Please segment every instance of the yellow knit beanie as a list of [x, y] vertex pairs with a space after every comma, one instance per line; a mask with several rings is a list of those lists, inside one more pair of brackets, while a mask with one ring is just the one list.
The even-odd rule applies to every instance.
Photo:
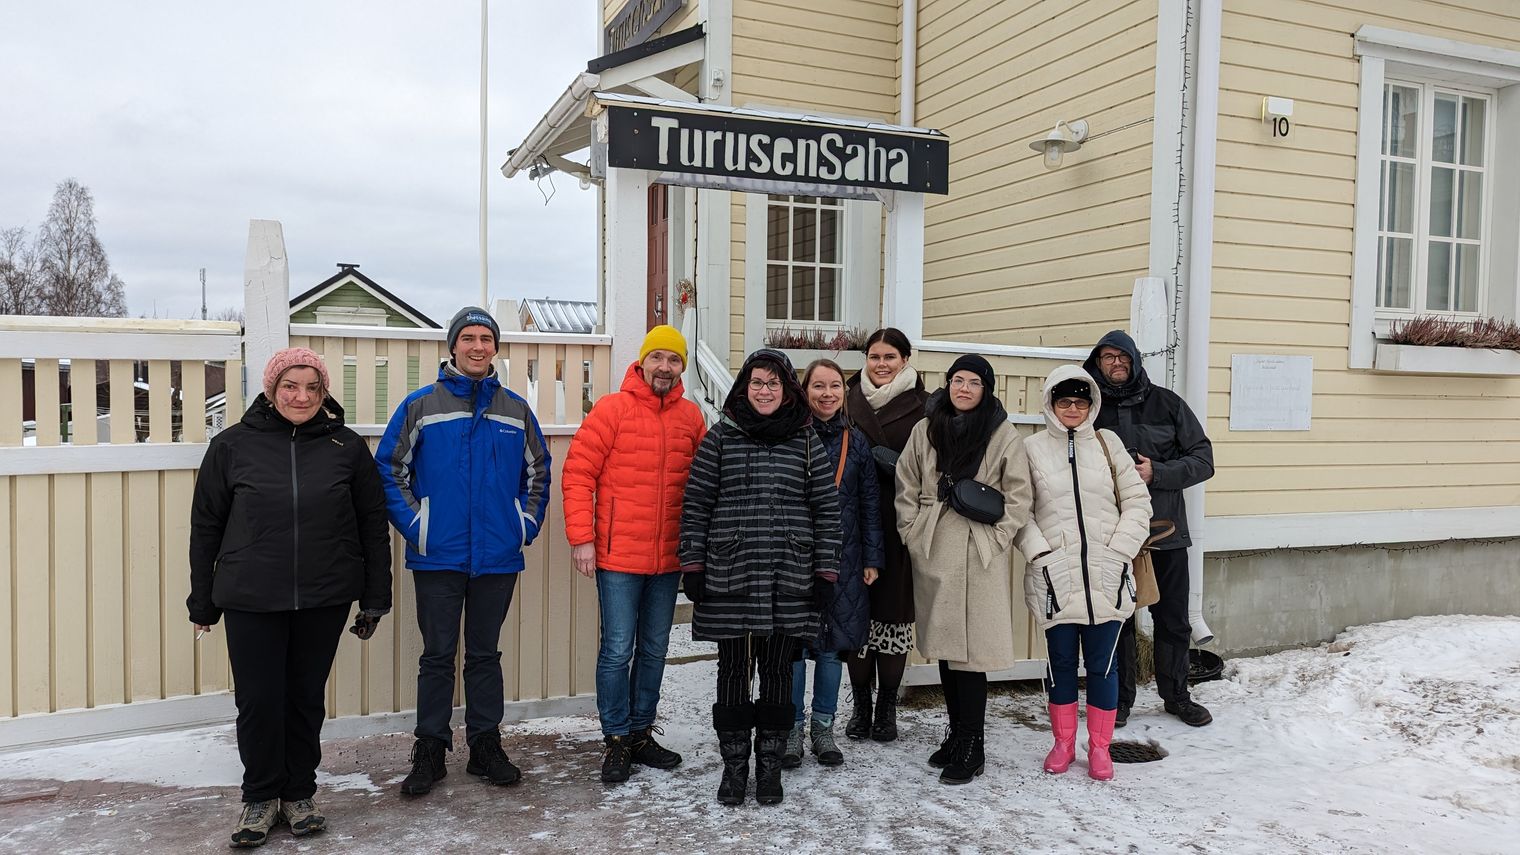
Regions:
[[683, 335], [674, 327], [667, 325], [659, 325], [652, 328], [645, 337], [639, 353], [639, 361], [641, 362], [654, 350], [665, 350], [673, 352], [680, 357], [684, 366], [687, 362], [687, 344]]

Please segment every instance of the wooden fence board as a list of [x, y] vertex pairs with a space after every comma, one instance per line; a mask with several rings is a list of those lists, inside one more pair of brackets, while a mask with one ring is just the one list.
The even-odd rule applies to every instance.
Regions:
[[16, 647], [14, 664], [16, 701], [19, 714], [52, 711], [51, 673], [50, 580], [51, 544], [47, 536], [51, 506], [49, 475], [23, 475], [14, 478], [15, 504], [13, 509], [16, 533], [13, 544], [15, 559], [13, 587], [16, 600], [14, 634]]
[[52, 676], [55, 709], [71, 709], [89, 706], [90, 683], [89, 636], [92, 630], [88, 620], [90, 613], [87, 580], [87, 476], [82, 474], [60, 474], [52, 476], [52, 583], [53, 593], [52, 616]]
[[128, 699], [126, 692], [126, 650], [125, 530], [123, 486], [123, 473], [110, 472], [90, 474], [89, 556], [90, 638], [92, 705], [125, 703]]

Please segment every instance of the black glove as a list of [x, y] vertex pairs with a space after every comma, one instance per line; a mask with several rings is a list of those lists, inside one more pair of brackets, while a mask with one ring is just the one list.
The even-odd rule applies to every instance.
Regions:
[[688, 600], [695, 605], [701, 603], [704, 595], [704, 572], [683, 572], [682, 577], [682, 588]]
[[380, 615], [367, 614], [361, 611], [355, 618], [354, 624], [348, 630], [362, 640], [368, 640], [373, 636], [380, 620]]
[[812, 592], [814, 601], [820, 611], [826, 610], [833, 601], [836, 583], [819, 576], [815, 576], [812, 583]]

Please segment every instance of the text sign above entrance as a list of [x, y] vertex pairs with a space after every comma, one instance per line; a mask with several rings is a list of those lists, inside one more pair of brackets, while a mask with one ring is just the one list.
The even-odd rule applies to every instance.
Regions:
[[607, 166], [740, 179], [941, 194], [948, 194], [948, 138], [888, 132], [858, 127], [776, 121], [729, 114], [711, 115], [608, 105]]
[[604, 30], [604, 49], [606, 53], [612, 53], [644, 43], [685, 4], [685, 0], [630, 0]]

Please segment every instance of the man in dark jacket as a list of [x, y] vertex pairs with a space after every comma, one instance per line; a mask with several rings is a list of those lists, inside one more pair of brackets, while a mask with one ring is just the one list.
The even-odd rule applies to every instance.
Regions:
[[451, 720], [456, 654], [463, 614], [465, 723], [469, 757], [466, 771], [496, 784], [515, 784], [521, 773], [501, 748], [499, 729], [505, 711], [499, 640], [519, 573], [525, 568], [522, 551], [540, 533], [549, 500], [551, 460], [539, 426], [526, 401], [501, 385], [494, 363], [500, 336], [496, 321], [485, 310], [467, 306], [451, 320], [447, 341], [452, 359], [439, 367], [438, 381], [409, 395], [393, 415], [375, 453], [392, 523], [407, 541], [405, 561], [413, 576], [423, 651], [419, 661], [417, 720], [411, 772], [400, 786], [404, 795], [424, 795], [445, 773], [444, 752], [452, 748]]
[[[1204, 726], [1213, 720], [1207, 709], [1191, 700], [1187, 681], [1191, 627], [1188, 617], [1189, 579], [1187, 549], [1191, 545], [1182, 490], [1211, 478], [1214, 471], [1211, 444], [1196, 416], [1177, 394], [1150, 382], [1133, 339], [1120, 329], [1107, 333], [1096, 345], [1083, 366], [1101, 387], [1103, 404], [1094, 427], [1111, 429], [1123, 440], [1151, 494], [1154, 519], [1175, 523], [1176, 533], [1156, 544], [1153, 559], [1160, 600], [1149, 608], [1154, 626], [1154, 664], [1157, 686], [1166, 711], [1192, 726]], [[1116, 725], [1123, 726], [1135, 699], [1137, 660], [1134, 618], [1127, 621], [1120, 636], [1120, 694]]]

